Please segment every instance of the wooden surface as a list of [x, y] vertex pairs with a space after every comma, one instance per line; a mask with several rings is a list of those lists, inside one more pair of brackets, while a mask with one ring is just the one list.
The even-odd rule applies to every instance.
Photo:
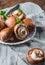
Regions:
[[45, 0], [0, 0], [0, 9], [12, 6], [18, 3], [23, 2], [33, 2], [38, 4], [39, 5], [45, 10]]

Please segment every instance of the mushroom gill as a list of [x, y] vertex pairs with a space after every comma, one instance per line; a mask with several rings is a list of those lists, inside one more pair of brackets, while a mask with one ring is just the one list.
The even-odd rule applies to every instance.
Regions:
[[24, 25], [26, 24], [17, 24], [14, 28], [14, 32], [16, 36], [17, 39], [19, 40], [23, 40], [27, 37], [28, 33], [28, 30], [26, 26]]

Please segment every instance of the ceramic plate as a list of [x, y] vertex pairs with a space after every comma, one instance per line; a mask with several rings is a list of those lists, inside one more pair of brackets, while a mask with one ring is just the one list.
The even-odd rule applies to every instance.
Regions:
[[[28, 2], [24, 3], [16, 4], [15, 6], [8, 8], [2, 10], [5, 10], [7, 14], [8, 14], [13, 11], [19, 8], [20, 7], [26, 15], [26, 16], [31, 15], [31, 16], [34, 15], [38, 15], [44, 11], [40, 8], [41, 7], [36, 4], [31, 2]], [[30, 40], [34, 37], [36, 32], [36, 27], [33, 32], [24, 40], [19, 42], [11, 43], [7, 43], [0, 40], [1, 45], [2, 44], [15, 45], [24, 43]], [[37, 14], [37, 12], [38, 12], [38, 13]]]

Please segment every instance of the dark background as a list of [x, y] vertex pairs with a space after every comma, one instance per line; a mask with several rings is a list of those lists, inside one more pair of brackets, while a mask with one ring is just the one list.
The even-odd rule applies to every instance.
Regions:
[[33, 2], [38, 4], [39, 5], [45, 10], [45, 0], [0, 0], [0, 9], [12, 6], [18, 3], [23, 2]]

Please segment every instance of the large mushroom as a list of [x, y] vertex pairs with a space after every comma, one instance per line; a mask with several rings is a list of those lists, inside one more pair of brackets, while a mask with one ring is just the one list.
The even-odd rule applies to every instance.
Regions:
[[13, 28], [16, 24], [14, 16], [10, 16], [10, 18], [9, 16], [5, 22], [6, 26], [10, 28]]
[[8, 39], [12, 32], [12, 29], [10, 28], [4, 28], [6, 29], [2, 29], [0, 33], [0, 40], [4, 40], [3, 41]]
[[27, 28], [25, 24], [19, 24], [21, 23], [17, 24], [14, 28], [14, 32], [16, 36], [17, 39], [19, 40], [23, 40], [27, 37], [28, 33], [29, 33]]
[[23, 21], [25, 25], [26, 25], [29, 30], [29, 31], [33, 31], [35, 28], [35, 23], [31, 20], [33, 19], [27, 18], [26, 17]]

